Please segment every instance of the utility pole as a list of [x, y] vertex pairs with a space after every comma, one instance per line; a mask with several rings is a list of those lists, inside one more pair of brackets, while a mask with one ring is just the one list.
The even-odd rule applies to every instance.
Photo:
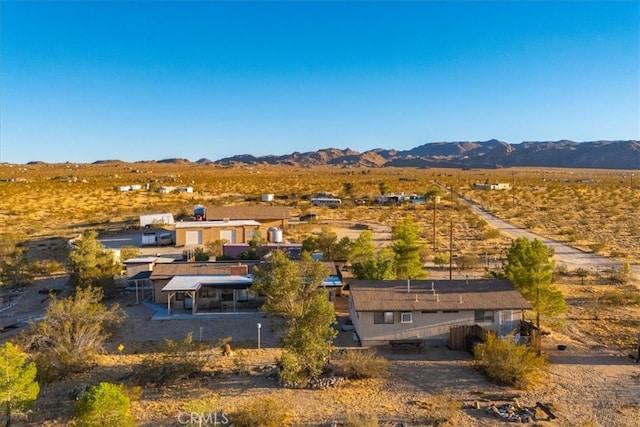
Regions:
[[516, 171], [512, 172], [512, 207], [514, 211], [515, 209], [515, 172]]
[[453, 248], [453, 220], [451, 217], [450, 224], [450, 239], [449, 250], [450, 254], [449, 271], [449, 280], [452, 280], [452, 264], [453, 252], [452, 254]]
[[436, 239], [436, 197], [434, 194], [433, 199], [433, 244], [434, 256], [437, 248]]

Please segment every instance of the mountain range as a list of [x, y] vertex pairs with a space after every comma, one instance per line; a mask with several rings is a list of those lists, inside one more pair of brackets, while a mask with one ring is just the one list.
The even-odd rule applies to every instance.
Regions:
[[[445, 142], [428, 143], [405, 151], [390, 149], [376, 149], [360, 152], [349, 149], [328, 148], [310, 152], [295, 152], [284, 155], [269, 155], [257, 157], [249, 154], [239, 155], [218, 160], [212, 163], [223, 165], [255, 165], [262, 164], [296, 166], [314, 166], [331, 165], [347, 167], [446, 167], [469, 168], [535, 167], [593, 168], [608, 169], [640, 169], [640, 141], [635, 140], [619, 141], [601, 141], [578, 142], [568, 140], [554, 141], [526, 141], [519, 144], [513, 144], [493, 139], [486, 141]], [[209, 159], [200, 159], [197, 163], [211, 163]]]

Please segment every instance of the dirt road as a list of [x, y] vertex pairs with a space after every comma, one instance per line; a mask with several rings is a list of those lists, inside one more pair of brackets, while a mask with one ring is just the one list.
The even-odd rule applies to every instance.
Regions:
[[[498, 229], [502, 232], [514, 238], [523, 237], [531, 240], [535, 238], [539, 239], [546, 245], [554, 250], [556, 263], [566, 265], [569, 270], [574, 270], [580, 268], [591, 270], [599, 271], [611, 269], [618, 269], [622, 266], [621, 262], [612, 259], [581, 251], [568, 245], [517, 227], [499, 218], [471, 200], [458, 193], [459, 199], [470, 206], [474, 212], [492, 226]], [[640, 274], [640, 266], [636, 265], [631, 268], [636, 274]]]

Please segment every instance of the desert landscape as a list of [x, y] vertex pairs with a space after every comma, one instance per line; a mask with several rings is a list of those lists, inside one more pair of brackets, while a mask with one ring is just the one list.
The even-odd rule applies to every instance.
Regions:
[[[292, 425], [338, 425], [358, 419], [361, 425], [495, 425], [505, 422], [485, 413], [487, 407], [516, 401], [529, 408], [541, 401], [558, 418], [551, 420], [538, 408], [539, 423], [551, 425], [633, 426], [640, 420], [640, 367], [627, 357], [635, 351], [640, 323], [637, 277], [625, 284], [615, 281], [615, 270], [626, 262], [636, 267], [640, 246], [636, 210], [638, 198], [624, 171], [549, 169], [474, 170], [393, 168], [375, 169], [348, 169], [325, 167], [303, 170], [270, 166], [224, 167], [186, 163], [143, 163], [103, 162], [92, 165], [0, 165], [0, 210], [5, 229], [20, 237], [30, 261], [50, 268], [49, 274], [18, 293], [2, 318], [39, 318], [47, 305], [40, 288], [66, 288], [65, 259], [68, 255], [67, 240], [86, 230], [97, 230], [106, 242], [138, 235], [136, 220], [140, 214], [167, 212], [187, 217], [195, 204], [259, 205], [261, 193], [274, 193], [274, 203], [290, 207], [293, 217], [311, 212], [318, 214], [317, 223], [294, 223], [284, 231], [287, 241], [298, 242], [328, 225], [341, 237], [357, 238], [362, 229], [373, 230], [377, 247], [388, 246], [391, 226], [409, 213], [420, 226], [425, 247], [425, 267], [431, 278], [448, 278], [448, 271], [433, 264], [435, 254], [448, 251], [452, 231], [454, 259], [474, 255], [478, 261], [455, 267], [454, 277], [481, 277], [487, 270], [501, 267], [513, 236], [491, 217], [479, 217], [474, 204], [523, 230], [576, 248], [590, 257], [579, 273], [568, 255], [558, 245], [555, 281], [562, 290], [570, 309], [562, 326], [544, 325], [543, 352], [547, 357], [551, 372], [541, 388], [525, 391], [492, 384], [475, 367], [472, 355], [438, 346], [418, 354], [382, 346], [375, 350], [390, 361], [384, 377], [364, 380], [350, 380], [340, 386], [321, 390], [284, 390], [272, 376], [279, 354], [277, 328], [265, 328], [262, 350], [256, 350], [255, 321], [270, 322], [263, 314], [236, 319], [219, 314], [192, 320], [152, 320], [154, 312], [128, 294], [114, 300], [127, 310], [127, 320], [109, 341], [107, 354], [87, 373], [42, 387], [41, 394], [30, 413], [17, 420], [25, 425], [67, 425], [72, 419], [73, 389], [102, 380], [130, 384], [142, 357], [158, 348], [164, 339], [181, 340], [189, 333], [208, 345], [210, 357], [202, 376], [159, 387], [143, 388], [131, 406], [137, 425], [178, 425], [178, 415], [197, 407], [197, 411], [238, 411], [258, 397], [270, 396], [289, 411]], [[384, 206], [371, 203], [383, 183], [394, 192], [423, 194], [433, 190], [441, 195], [438, 203]], [[309, 199], [321, 192], [343, 198], [343, 206], [336, 209], [309, 206]], [[164, 183], [193, 185], [194, 194], [158, 194], [153, 187]], [[474, 182], [514, 182], [516, 186], [504, 191], [473, 190]], [[241, 358], [222, 358], [216, 344], [228, 336]], [[350, 333], [340, 332], [334, 343], [336, 349], [355, 346]], [[117, 192], [117, 186], [152, 183], [149, 191]], [[346, 296], [336, 300], [339, 325], [347, 320]], [[142, 248], [142, 254], [181, 253], [181, 248]], [[0, 334], [2, 340], [12, 339], [20, 328]], [[367, 205], [352, 203], [365, 198]]]

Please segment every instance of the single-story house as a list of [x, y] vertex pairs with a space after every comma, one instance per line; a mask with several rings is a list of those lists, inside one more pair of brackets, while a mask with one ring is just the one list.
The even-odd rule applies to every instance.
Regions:
[[487, 330], [494, 331], [500, 336], [505, 336], [519, 326], [523, 311], [530, 310], [531, 306], [509, 280], [481, 279], [479, 280], [418, 280], [369, 281], [357, 280], [348, 280], [350, 317], [362, 345], [381, 345], [397, 340], [418, 340], [432, 343], [443, 344], [447, 343], [451, 327], [465, 325], [478, 325]]
[[152, 285], [152, 301], [157, 304], [166, 304], [169, 313], [174, 310], [188, 310], [194, 314], [199, 311], [235, 311], [245, 309], [256, 309], [262, 305], [263, 299], [249, 291], [252, 281], [252, 271], [254, 263], [187, 262], [175, 262], [168, 264], [157, 264], [151, 274], [150, 278]]
[[475, 183], [473, 184], [473, 188], [477, 190], [506, 190], [511, 188], [511, 185], [508, 183], [503, 183], [497, 182], [499, 183]]
[[284, 206], [266, 206], [208, 206], [206, 209], [206, 221], [237, 220], [253, 220], [260, 223], [260, 230], [263, 237], [267, 237], [269, 228], [274, 227], [282, 229], [287, 227], [290, 216], [288, 208]]
[[225, 240], [230, 243], [248, 243], [262, 224], [253, 220], [207, 220], [205, 221], [183, 221], [175, 223], [176, 237], [176, 246], [188, 246], [201, 245], [218, 240]]

